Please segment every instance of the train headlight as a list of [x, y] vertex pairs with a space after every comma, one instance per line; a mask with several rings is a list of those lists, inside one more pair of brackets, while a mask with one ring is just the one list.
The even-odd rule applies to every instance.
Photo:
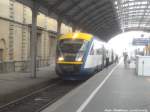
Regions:
[[75, 60], [76, 61], [82, 61], [83, 57], [83, 54], [78, 55], [80, 54], [78, 54]]
[[76, 57], [76, 61], [82, 61], [82, 57], [78, 57], [77, 59]]
[[63, 61], [65, 59], [63, 57], [59, 57], [58, 60], [59, 61]]

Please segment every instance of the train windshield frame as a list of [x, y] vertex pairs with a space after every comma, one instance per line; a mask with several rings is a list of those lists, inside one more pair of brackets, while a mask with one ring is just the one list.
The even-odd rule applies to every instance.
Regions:
[[87, 40], [77, 39], [61, 39], [63, 40], [59, 40], [58, 43], [59, 50], [63, 53], [74, 53], [75, 54], [86, 51], [88, 43], [88, 41]]

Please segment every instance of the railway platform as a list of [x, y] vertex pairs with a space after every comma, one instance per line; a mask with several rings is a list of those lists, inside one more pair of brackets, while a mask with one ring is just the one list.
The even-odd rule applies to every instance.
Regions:
[[18, 98], [24, 96], [29, 93], [37, 90], [45, 86], [46, 86], [52, 81], [57, 79], [57, 75], [55, 73], [54, 69], [54, 65], [51, 65], [51, 66], [40, 68], [39, 69], [37, 73], [37, 78], [32, 78], [31, 73], [22, 73], [18, 72], [8, 73], [0, 74], [0, 106], [5, 104]]
[[101, 72], [98, 73], [80, 86], [70, 92], [52, 105], [48, 107], [44, 110], [41, 112], [149, 112], [150, 110], [150, 77], [140, 77], [136, 75], [135, 71], [135, 67], [134, 63], [131, 63], [129, 67], [127, 68], [124, 67], [123, 63], [121, 63], [116, 66], [113, 65], [105, 69]]

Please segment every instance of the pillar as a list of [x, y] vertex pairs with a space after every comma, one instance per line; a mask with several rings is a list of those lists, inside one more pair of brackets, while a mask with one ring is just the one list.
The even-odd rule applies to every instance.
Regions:
[[73, 25], [72, 28], [72, 32], [75, 32], [76, 30], [76, 26]]
[[35, 78], [36, 78], [36, 62], [37, 48], [37, 17], [38, 9], [36, 4], [35, 1], [32, 9], [32, 22], [31, 37], [31, 46], [30, 44], [31, 50], [31, 69], [32, 77]]
[[57, 21], [57, 35], [60, 35], [61, 31], [61, 26], [62, 22], [59, 18]]

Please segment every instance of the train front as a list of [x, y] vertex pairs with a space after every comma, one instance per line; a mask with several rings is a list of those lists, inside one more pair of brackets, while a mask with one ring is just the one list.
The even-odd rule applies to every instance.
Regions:
[[84, 66], [86, 59], [88, 51], [89, 44], [92, 37], [92, 35], [81, 33], [68, 33], [70, 34], [63, 35], [59, 38], [57, 43], [56, 60], [56, 72], [62, 79], [69, 80], [79, 80], [84, 79], [87, 77], [84, 73], [83, 75], [84, 67]]

